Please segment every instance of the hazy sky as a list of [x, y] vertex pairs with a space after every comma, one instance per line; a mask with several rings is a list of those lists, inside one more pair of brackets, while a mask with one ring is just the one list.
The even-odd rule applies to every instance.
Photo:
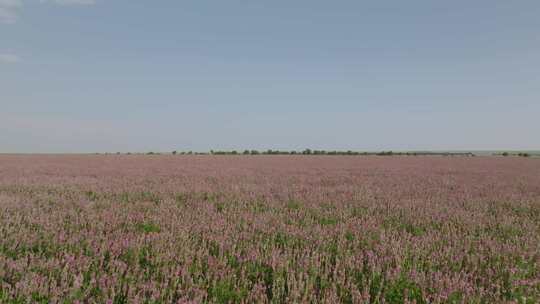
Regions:
[[540, 1], [469, 1], [316, 1], [282, 1], [78, 0], [0, 0], [0, 152], [46, 152], [155, 151], [257, 148], [290, 149], [420, 150], [426, 149], [540, 149]]

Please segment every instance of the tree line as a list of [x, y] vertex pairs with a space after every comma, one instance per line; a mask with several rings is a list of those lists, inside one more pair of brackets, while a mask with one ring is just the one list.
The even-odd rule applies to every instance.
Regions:
[[[530, 157], [531, 155], [528, 153], [524, 152], [514, 153], [504, 152], [499, 155], [501, 155], [505, 157], [512, 156], [526, 157]], [[494, 154], [497, 155], [499, 154]]]
[[[199, 155], [342, 155], [357, 156], [361, 155], [366, 156], [426, 156], [430, 155], [449, 156], [476, 156], [472, 153], [468, 152], [397, 152], [391, 151], [369, 152], [362, 152], [349, 150], [345, 151], [335, 150], [317, 150], [307, 149], [300, 151], [293, 150], [289, 151], [285, 150], [275, 150], [270, 149], [262, 151], [254, 150], [245, 150], [241, 151], [235, 150], [211, 150], [208, 152], [199, 152], [195, 153], [190, 151], [186, 152], [173, 151], [172, 155], [190, 155], [194, 154]], [[149, 154], [157, 154], [151, 152]]]

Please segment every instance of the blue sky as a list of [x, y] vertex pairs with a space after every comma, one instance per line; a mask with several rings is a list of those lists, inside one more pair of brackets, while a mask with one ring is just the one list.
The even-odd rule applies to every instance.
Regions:
[[0, 152], [104, 152], [230, 149], [304, 149], [405, 150], [540, 149], [540, 1], [290, 1], [66, 0], [0, 0]]

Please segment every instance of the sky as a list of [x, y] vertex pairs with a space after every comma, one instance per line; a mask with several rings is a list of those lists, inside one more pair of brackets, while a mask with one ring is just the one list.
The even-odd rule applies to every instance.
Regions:
[[540, 150], [540, 1], [462, 0], [450, 1], [412, 0], [408, 1], [232, 0], [224, 1], [130, 0], [0, 0], [0, 152], [42, 153], [180, 151], [263, 149], [392, 150]]

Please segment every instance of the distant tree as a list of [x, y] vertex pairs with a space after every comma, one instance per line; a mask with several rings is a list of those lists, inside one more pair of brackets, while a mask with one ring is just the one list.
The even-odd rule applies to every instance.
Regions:
[[392, 151], [385, 152], [387, 151], [383, 151], [379, 153], [377, 153], [377, 155], [384, 156], [390, 156], [394, 155], [394, 152]]
[[302, 153], [302, 154], [307, 155], [311, 155], [312, 153], [313, 152], [309, 149], [305, 149]]
[[251, 150], [250, 153], [252, 155], [256, 155], [260, 154], [260, 152], [256, 150]]
[[510, 155], [509, 154], [508, 152], [504, 152], [503, 151], [502, 156], [506, 157]]
[[174, 155], [178, 154], [177, 153], [176, 149], [175, 151], [172, 151], [173, 156]]

